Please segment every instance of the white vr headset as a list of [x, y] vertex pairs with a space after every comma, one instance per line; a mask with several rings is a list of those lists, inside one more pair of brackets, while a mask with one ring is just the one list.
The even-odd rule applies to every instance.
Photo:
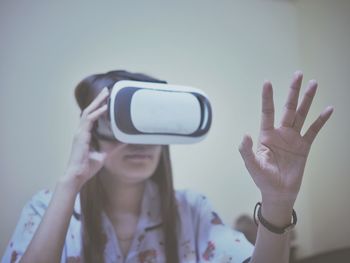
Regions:
[[135, 144], [159, 144], [163, 145], [172, 144], [187, 144], [201, 141], [206, 135], [211, 125], [212, 117], [212, 112], [210, 103], [207, 97], [201, 90], [186, 86], [173, 85], [161, 83], [122, 80], [115, 83], [111, 90], [108, 105], [108, 120], [105, 116], [98, 119], [95, 134], [98, 138], [110, 140], [117, 140], [124, 143]]

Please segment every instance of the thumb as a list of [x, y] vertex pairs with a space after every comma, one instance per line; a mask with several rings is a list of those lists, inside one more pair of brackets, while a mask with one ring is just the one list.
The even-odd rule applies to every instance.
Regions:
[[239, 151], [244, 161], [246, 167], [251, 175], [255, 174], [255, 170], [256, 172], [258, 167], [258, 162], [254, 153], [252, 149], [253, 143], [252, 139], [250, 135], [246, 134], [247, 135], [244, 135], [243, 139], [239, 147]]

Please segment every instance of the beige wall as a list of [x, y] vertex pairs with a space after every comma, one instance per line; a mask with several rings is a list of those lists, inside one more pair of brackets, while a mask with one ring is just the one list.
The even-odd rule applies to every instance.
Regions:
[[[310, 211], [305, 211], [308, 215], [308, 221], [300, 220], [299, 239], [308, 238], [310, 242], [307, 247], [309, 251], [318, 252], [346, 246], [350, 248], [350, 206], [349, 202], [350, 196], [350, 172], [349, 153], [350, 143], [347, 137], [350, 133], [350, 123], [349, 119], [350, 105], [350, 1], [346, 0], [329, 1], [325, 0], [309, 0], [307, 1], [297, 1], [299, 37], [299, 47], [301, 51], [301, 60], [305, 72], [308, 76], [318, 79], [320, 86], [320, 96], [314, 105], [316, 110], [320, 110], [325, 104], [329, 103], [335, 106], [334, 116], [316, 142], [310, 156], [303, 189]], [[299, 203], [304, 201], [299, 199]]]
[[[336, 113], [315, 143], [306, 171], [307, 176], [296, 206], [300, 219], [298, 226], [298, 243], [301, 255], [348, 245], [346, 223], [350, 218], [350, 214], [346, 202], [349, 197], [348, 159], [345, 152], [350, 143], [342, 139], [350, 127], [345, 119], [349, 108], [345, 101], [349, 96], [347, 86], [349, 62], [347, 49], [350, 37], [345, 27], [349, 4], [345, 1], [332, 1], [333, 7], [326, 1], [281, 1], [274, 0], [238, 1], [181, 1], [166, 4], [160, 1], [128, 2], [109, 1], [104, 3], [81, 1], [34, 1], [28, 2], [6, 0], [0, 2], [0, 115], [1, 119], [0, 158], [2, 223], [0, 227], [0, 254], [2, 254], [18, 219], [21, 209], [30, 196], [40, 189], [48, 187], [53, 189], [56, 180], [64, 171], [79, 114], [73, 98], [73, 86], [87, 74], [120, 68], [148, 73], [176, 84], [189, 84], [203, 89], [211, 98], [214, 111], [213, 127], [206, 141], [196, 145], [171, 147], [176, 187], [191, 188], [207, 194], [228, 225], [241, 213], [251, 213], [259, 194], [243, 165], [237, 149], [243, 134], [247, 131], [256, 137], [259, 125], [260, 91], [263, 80], [268, 77], [275, 85], [275, 98], [278, 118], [292, 73], [296, 69], [305, 70], [305, 78], [319, 78], [321, 86], [315, 107], [310, 114], [315, 118], [319, 111], [330, 103], [336, 106]], [[319, 44], [318, 37], [310, 38], [310, 32], [317, 30], [323, 41]], [[320, 10], [310, 18], [310, 13], [316, 6]], [[329, 18], [325, 22], [323, 13]]]

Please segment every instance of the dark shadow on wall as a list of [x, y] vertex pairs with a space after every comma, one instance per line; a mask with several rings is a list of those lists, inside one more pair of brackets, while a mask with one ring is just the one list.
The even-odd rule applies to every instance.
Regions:
[[350, 248], [342, 248], [344, 249], [340, 249], [322, 253], [296, 261], [295, 263], [341, 263], [345, 263], [350, 262]]

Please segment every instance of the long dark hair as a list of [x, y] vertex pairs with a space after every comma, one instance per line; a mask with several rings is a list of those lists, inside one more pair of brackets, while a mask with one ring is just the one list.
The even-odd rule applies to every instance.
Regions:
[[[104, 193], [98, 176], [93, 176], [82, 188], [80, 192], [82, 231], [82, 255], [85, 263], [89, 263], [104, 262], [104, 251], [107, 240], [106, 235], [102, 230], [101, 215], [103, 208]], [[178, 213], [175, 198], [172, 175], [169, 146], [162, 146], [161, 158], [155, 171], [151, 178], [158, 185], [159, 189], [161, 206], [162, 226], [164, 234], [164, 251], [167, 262], [172, 263], [179, 263], [177, 235], [178, 223]], [[140, 73], [131, 73], [127, 71], [117, 70], [101, 74], [92, 75], [82, 80], [77, 86], [75, 90], [75, 97], [81, 110], [85, 109], [101, 90], [106, 86], [110, 86], [120, 80], [131, 80], [164, 83], [165, 82]], [[92, 137], [92, 146], [98, 149], [96, 138]]]

